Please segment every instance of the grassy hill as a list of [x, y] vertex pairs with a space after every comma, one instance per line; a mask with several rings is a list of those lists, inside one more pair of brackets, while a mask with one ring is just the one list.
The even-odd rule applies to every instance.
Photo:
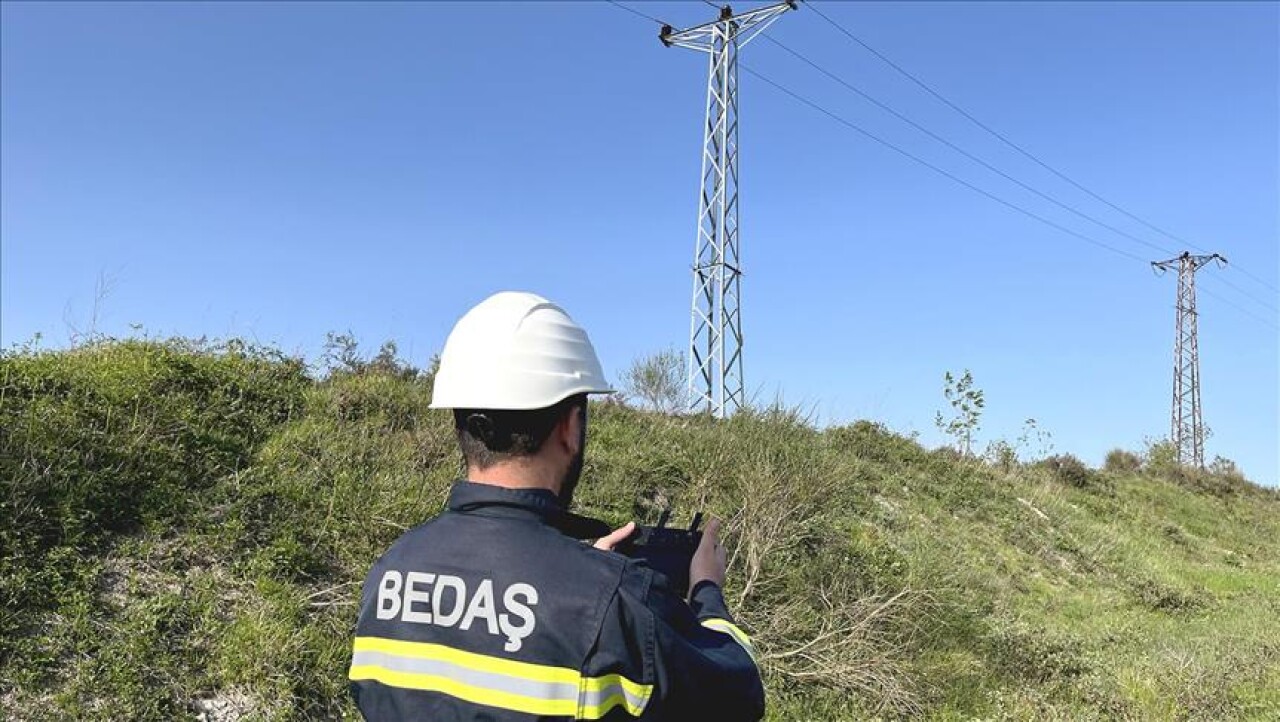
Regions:
[[[705, 508], [728, 520], [732, 576], [727, 596], [761, 649], [772, 719], [1280, 719], [1280, 496], [1229, 474], [1184, 474], [1155, 459], [1127, 472], [1090, 470], [1069, 460], [997, 466], [922, 447], [869, 421], [819, 431], [785, 409], [745, 413], [727, 421], [667, 417], [604, 403], [594, 409], [578, 510], [618, 523], [672, 503], [680, 513]], [[344, 679], [359, 583], [371, 562], [403, 530], [435, 514], [459, 468], [446, 413], [428, 412], [429, 382], [393, 363], [351, 361], [324, 381], [313, 380], [299, 361], [238, 343], [128, 341], [98, 343], [67, 351], [11, 350], [0, 357], [0, 719], [330, 719], [352, 716]]]

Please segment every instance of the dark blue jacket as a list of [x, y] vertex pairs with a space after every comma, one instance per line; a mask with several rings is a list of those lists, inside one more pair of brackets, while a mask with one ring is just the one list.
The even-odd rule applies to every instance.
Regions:
[[688, 603], [676, 596], [662, 575], [617, 553], [598, 550], [557, 528], [567, 516], [553, 493], [543, 490], [513, 490], [461, 481], [453, 487], [445, 513], [405, 533], [373, 566], [364, 587], [350, 673], [355, 699], [366, 720], [534, 720], [594, 719], [613, 720], [756, 720], [763, 716], [764, 692], [749, 640], [729, 616], [720, 588], [705, 580], [694, 588]]

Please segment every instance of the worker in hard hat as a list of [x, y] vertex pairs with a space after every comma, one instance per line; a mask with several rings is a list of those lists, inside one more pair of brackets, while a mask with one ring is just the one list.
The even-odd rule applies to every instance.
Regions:
[[435, 379], [431, 407], [452, 409], [468, 478], [453, 485], [445, 512], [404, 534], [374, 565], [364, 585], [349, 677], [358, 708], [370, 722], [389, 720], [757, 720], [764, 715], [764, 693], [750, 640], [730, 615], [721, 591], [725, 578], [725, 552], [718, 542], [718, 521], [709, 522], [690, 566], [690, 594], [681, 599], [662, 574], [610, 550], [635, 529], [631, 523], [589, 545], [568, 533], [574, 517], [567, 511], [582, 468], [587, 434], [587, 395], [611, 393], [588, 335], [559, 306], [530, 293], [503, 292], [484, 300], [460, 319], [447, 340]]

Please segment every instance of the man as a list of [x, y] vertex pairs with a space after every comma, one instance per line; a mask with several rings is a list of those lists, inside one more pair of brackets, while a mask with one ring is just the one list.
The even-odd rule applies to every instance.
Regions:
[[748, 638], [735, 624], [724, 603], [725, 556], [714, 519], [708, 525], [690, 566], [690, 592], [687, 601], [674, 594], [665, 576], [610, 550], [636, 528], [632, 522], [588, 546], [567, 533], [577, 519], [567, 511], [584, 462], [588, 394], [610, 392], [588, 335], [559, 307], [533, 294], [504, 292], [486, 299], [460, 319], [447, 340], [433, 387], [432, 408], [453, 408], [457, 435], [467, 466], [467, 479], [454, 485], [444, 513], [404, 534], [372, 568], [364, 587], [350, 673], [353, 695], [367, 720], [425, 720], [756, 720], [763, 716], [764, 692]]

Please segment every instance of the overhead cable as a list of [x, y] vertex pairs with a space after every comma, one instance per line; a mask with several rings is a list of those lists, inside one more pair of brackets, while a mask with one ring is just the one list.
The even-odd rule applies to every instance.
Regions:
[[998, 203], [1069, 235], [1122, 256], [1146, 264], [1147, 260], [1134, 254], [1066, 227], [971, 183], [948, 171], [876, 135], [828, 109], [778, 83], [740, 62], [740, 68], [783, 93], [889, 149], [953, 181]]
[[[980, 128], [1030, 160], [1087, 195], [1148, 228], [1170, 239], [1202, 252], [1206, 250], [1188, 240], [1161, 228], [1098, 194], [1041, 159], [964, 109], [920, 78], [904, 68], [856, 35], [846, 27], [823, 12], [810, 0], [801, 0], [809, 9], [844, 35], [929, 94]], [[1233, 267], [1249, 278], [1274, 291], [1280, 291], [1277, 286], [1237, 265]]]
[[661, 25], [667, 25], [667, 23], [643, 12], [635, 9], [621, 2], [614, 0], [605, 0], [609, 3], [636, 16], [646, 19]]
[[[1148, 264], [1148, 260], [1122, 249], [1064, 226], [969, 182], [950, 172], [870, 132], [838, 114], [795, 92], [740, 62], [738, 67], [781, 92], [875, 142], [951, 180], [1004, 206], [1068, 235], [1139, 263]], [[1214, 297], [1269, 327], [1280, 329], [1275, 323], [1256, 314], [1209, 289], [1203, 289], [1206, 294]]]
[[[1167, 255], [1176, 255], [1178, 251], [1149, 241], [1103, 221], [1024, 182], [931, 130], [889, 105], [881, 101], [842, 77], [820, 65], [808, 57], [766, 33], [764, 38], [796, 58], [887, 113], [954, 151], [1025, 190], [1073, 214], [1120, 236]], [[1270, 310], [1275, 311], [1275, 306], [1226, 279], [1216, 278], [1222, 283], [1234, 289], [1242, 295]]]

